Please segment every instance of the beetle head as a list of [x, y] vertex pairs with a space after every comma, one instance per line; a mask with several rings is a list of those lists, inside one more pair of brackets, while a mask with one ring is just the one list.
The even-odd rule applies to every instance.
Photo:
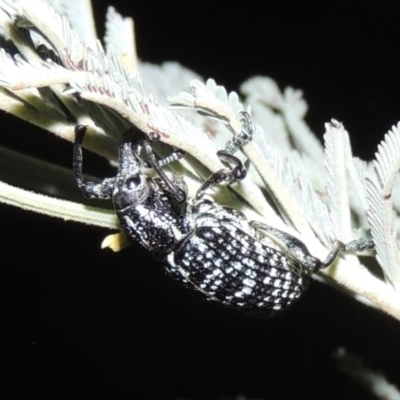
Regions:
[[114, 206], [116, 210], [121, 211], [127, 208], [135, 206], [144, 202], [148, 196], [149, 190], [149, 184], [150, 178], [143, 174], [140, 169], [142, 162], [140, 158], [132, 148], [132, 144], [129, 142], [125, 142], [120, 145], [119, 152], [119, 171], [115, 179], [113, 197]]

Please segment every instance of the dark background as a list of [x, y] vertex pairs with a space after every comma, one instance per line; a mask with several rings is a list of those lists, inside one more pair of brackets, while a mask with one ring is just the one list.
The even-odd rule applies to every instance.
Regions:
[[[106, 230], [62, 221], [0, 205], [0, 222], [2, 226], [0, 282], [0, 399], [10, 399], [22, 394], [27, 398], [198, 399], [217, 399], [240, 394], [259, 399], [372, 399], [366, 391], [336, 369], [332, 354], [341, 346], [361, 356], [367, 365], [382, 372], [400, 387], [400, 326], [398, 322], [343, 295], [327, 286], [314, 281], [304, 299], [284, 314], [271, 319], [254, 318], [205, 302], [170, 279], [148, 254], [135, 246], [116, 254], [98, 248]], [[355, 154], [365, 159], [372, 158], [377, 145], [387, 131], [400, 120], [399, 71], [400, 26], [396, 9], [375, 6], [349, 11], [333, 2], [316, 5], [308, 1], [276, 2], [243, 2], [236, 6], [207, 1], [201, 3], [170, 1], [122, 2], [112, 1], [120, 13], [135, 17], [139, 57], [154, 63], [173, 60], [235, 91], [246, 78], [259, 74], [273, 77], [282, 88], [288, 85], [303, 89], [310, 108], [307, 119], [312, 130], [321, 138], [325, 123], [333, 117], [343, 122], [350, 133]], [[67, 166], [71, 165], [71, 145], [53, 138], [45, 132], [3, 113], [1, 144]], [[102, 25], [107, 4], [94, 0], [98, 26]], [[105, 164], [100, 162], [98, 171], [92, 167], [93, 174], [102, 171]]]

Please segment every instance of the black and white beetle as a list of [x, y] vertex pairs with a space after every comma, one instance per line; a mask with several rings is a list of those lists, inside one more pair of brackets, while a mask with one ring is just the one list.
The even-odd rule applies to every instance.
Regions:
[[[181, 176], [176, 174], [171, 178], [162, 170], [162, 166], [183, 156], [178, 152], [164, 160], [156, 160], [149, 142], [144, 141], [134, 144], [128, 139], [123, 140], [119, 148], [119, 171], [115, 178], [105, 178], [101, 183], [84, 182], [82, 172], [82, 141], [86, 128], [80, 125], [76, 127], [73, 161], [76, 182], [86, 198], [112, 199], [120, 224], [128, 238], [139, 243], [159, 259], [163, 260], [170, 275], [204, 294], [207, 298], [242, 310], [268, 316], [284, 310], [293, 302], [299, 298], [308, 285], [310, 274], [327, 267], [333, 262], [340, 251], [353, 248], [336, 241], [324, 262], [311, 255], [305, 245], [295, 237], [259, 222], [249, 222], [241, 212], [229, 207], [220, 205], [204, 194], [207, 189], [214, 185], [228, 185], [245, 177], [246, 171], [240, 160], [232, 154], [243, 144], [252, 138], [250, 115], [242, 112], [243, 129], [233, 142], [228, 143], [225, 149], [217, 153], [223, 163], [229, 167], [214, 174], [200, 187], [194, 199], [187, 199], [187, 187]], [[140, 168], [149, 164], [156, 169], [160, 178], [151, 178], [142, 173]]]

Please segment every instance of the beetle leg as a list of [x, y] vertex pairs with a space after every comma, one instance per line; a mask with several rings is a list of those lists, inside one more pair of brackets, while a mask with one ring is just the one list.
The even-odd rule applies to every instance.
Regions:
[[233, 140], [227, 143], [225, 148], [225, 152], [229, 154], [233, 154], [241, 147], [252, 140], [253, 134], [253, 128], [251, 118], [249, 114], [245, 111], [241, 111], [240, 113], [242, 125], [241, 131], [233, 138]]
[[150, 144], [146, 141], [140, 141], [137, 146], [137, 153], [139, 154], [142, 149], [151, 167], [153, 167], [170, 192], [175, 201], [179, 204], [186, 202], [186, 192], [180, 188], [180, 186], [175, 184], [166, 174], [163, 170], [162, 167], [183, 157], [184, 153], [180, 150], [177, 151], [165, 158], [160, 160], [157, 160]]
[[311, 255], [305, 244], [293, 236], [287, 233], [257, 221], [251, 221], [250, 224], [253, 228], [265, 231], [282, 243], [285, 247], [285, 251], [289, 253], [291, 257], [311, 271], [316, 272], [329, 266], [333, 263], [340, 251], [345, 250], [345, 245], [339, 241], [335, 241], [332, 248], [324, 261], [322, 261]]
[[200, 198], [204, 195], [205, 191], [211, 187], [219, 185], [228, 186], [236, 182], [243, 180], [246, 176], [247, 170], [239, 158], [233, 155], [238, 149], [247, 143], [252, 140], [253, 130], [250, 115], [246, 112], [242, 111], [241, 114], [242, 128], [238, 135], [231, 141], [226, 144], [225, 149], [217, 152], [217, 155], [223, 164], [228, 167], [215, 172], [200, 186], [196, 195], [196, 199]]
[[82, 171], [83, 160], [82, 155], [82, 143], [86, 130], [86, 126], [80, 125], [76, 125], [75, 130], [75, 140], [73, 150], [73, 168], [76, 182], [78, 187], [82, 190], [84, 197], [88, 198], [103, 199], [111, 199], [114, 182], [114, 178], [108, 178], [104, 179], [101, 183], [98, 183], [87, 181], [85, 183]]

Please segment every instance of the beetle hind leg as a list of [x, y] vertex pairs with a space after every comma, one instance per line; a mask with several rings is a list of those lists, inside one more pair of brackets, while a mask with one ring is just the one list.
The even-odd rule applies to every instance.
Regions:
[[285, 251], [295, 260], [307, 268], [310, 272], [315, 272], [328, 267], [334, 262], [339, 253], [345, 249], [345, 245], [339, 241], [335, 241], [325, 260], [322, 261], [311, 255], [305, 244], [295, 237], [287, 233], [257, 221], [253, 221], [249, 223], [253, 228], [265, 231], [282, 243], [285, 247]]

